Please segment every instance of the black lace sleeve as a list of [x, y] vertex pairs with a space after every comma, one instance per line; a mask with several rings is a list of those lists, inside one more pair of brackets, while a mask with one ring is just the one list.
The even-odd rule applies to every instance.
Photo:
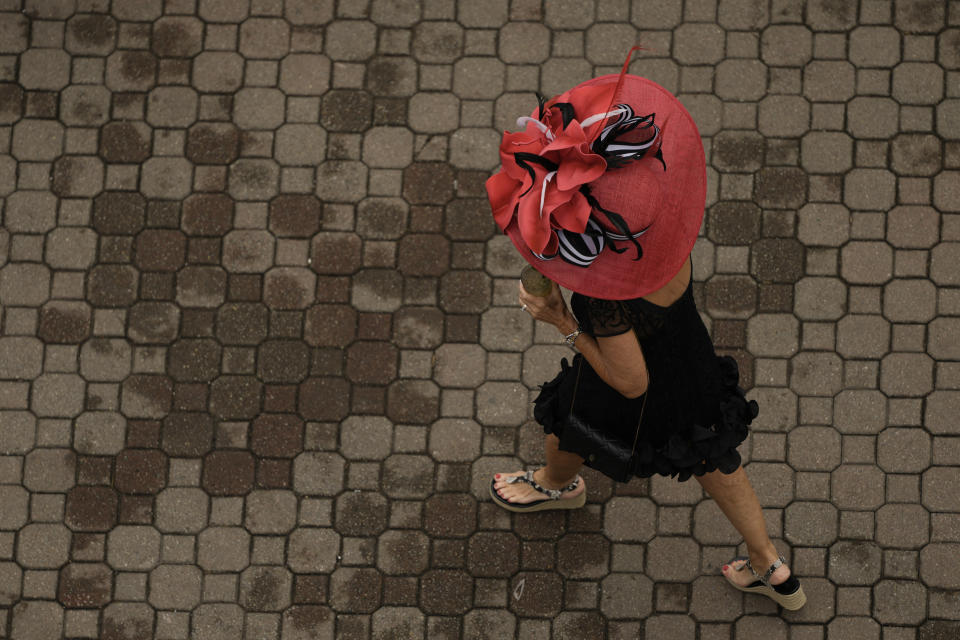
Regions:
[[621, 302], [594, 298], [577, 295], [572, 302], [573, 310], [583, 330], [597, 337], [608, 337], [622, 334], [632, 330], [633, 326], [630, 316]]
[[579, 294], [574, 294], [571, 300], [571, 307], [580, 324], [582, 330], [596, 337], [606, 337], [618, 335], [634, 330], [639, 340], [656, 335], [663, 329], [668, 312], [667, 308], [656, 307], [640, 299], [619, 301], [615, 301], [593, 298]]

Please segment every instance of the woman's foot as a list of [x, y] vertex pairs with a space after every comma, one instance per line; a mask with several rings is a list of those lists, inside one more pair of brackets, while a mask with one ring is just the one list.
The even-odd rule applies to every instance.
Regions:
[[756, 556], [752, 553], [750, 558], [738, 557], [722, 567], [723, 576], [737, 589], [744, 592], [767, 596], [786, 610], [799, 610], [806, 602], [806, 597], [798, 580], [791, 573], [781, 555], [768, 563], [768, 554]]
[[556, 509], [576, 509], [584, 506], [586, 500], [585, 487], [582, 478], [578, 475], [565, 484], [549, 483], [544, 477], [543, 468], [532, 471], [496, 474], [491, 480], [489, 488], [490, 494], [495, 503], [507, 510], [515, 512], [529, 512]]
[[[494, 476], [493, 488], [500, 497], [508, 502], [518, 504], [525, 504], [550, 498], [549, 496], [536, 490], [533, 486], [524, 482], [507, 483], [506, 478], [516, 476], [524, 476], [525, 470], [512, 473], [501, 473]], [[570, 484], [573, 480], [566, 483], [555, 484], [546, 480], [543, 467], [533, 472], [533, 480], [543, 487], [548, 489], [561, 490]], [[562, 492], [559, 500], [565, 500], [577, 498], [586, 490], [582, 478], [575, 489]]]
[[[735, 559], [721, 568], [724, 576], [736, 586], [747, 587], [758, 580], [746, 565], [748, 560], [742, 559]], [[778, 557], [775, 552], [772, 557], [750, 555], [750, 563], [758, 573], [764, 572], [777, 561]], [[783, 584], [790, 576], [791, 572], [787, 564], [782, 564], [774, 571], [769, 580], [771, 585]]]

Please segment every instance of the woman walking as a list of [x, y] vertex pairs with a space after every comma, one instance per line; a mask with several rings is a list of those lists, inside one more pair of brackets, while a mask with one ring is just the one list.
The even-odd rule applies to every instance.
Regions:
[[749, 555], [732, 559], [722, 573], [736, 589], [768, 596], [786, 609], [799, 609], [807, 598], [768, 537], [760, 505], [736, 451], [758, 409], [739, 387], [736, 361], [718, 356], [692, 299], [690, 255], [702, 220], [706, 191], [705, 160], [700, 136], [690, 116], [673, 95], [649, 80], [628, 74], [629, 55], [621, 73], [589, 80], [548, 101], [541, 99], [538, 110], [517, 122], [525, 130], [505, 134], [500, 148], [502, 170], [486, 182], [495, 221], [529, 263], [553, 281], [573, 291], [570, 313], [555, 283], [544, 297], [520, 287], [519, 302], [535, 319], [554, 325], [566, 343], [578, 352], [570, 365], [564, 359], [559, 376], [543, 386], [533, 412], [546, 434], [546, 466], [532, 471], [502, 472], [491, 478], [490, 493], [497, 504], [514, 512], [577, 508], [584, 505], [586, 488], [578, 472], [584, 464], [620, 482], [656, 474], [697, 479], [744, 538]]

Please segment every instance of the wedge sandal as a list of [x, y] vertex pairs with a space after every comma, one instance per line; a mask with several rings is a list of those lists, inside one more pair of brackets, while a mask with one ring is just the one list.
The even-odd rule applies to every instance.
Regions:
[[505, 478], [506, 483], [513, 484], [519, 482], [530, 484], [535, 490], [548, 496], [548, 498], [527, 503], [515, 503], [507, 501], [499, 495], [495, 487], [496, 479], [491, 480], [490, 487], [490, 494], [494, 501], [505, 509], [516, 512], [531, 512], [552, 509], [574, 509], [582, 507], [586, 500], [586, 490], [582, 491], [577, 497], [566, 499], [560, 499], [564, 494], [577, 488], [583, 480], [579, 475], [568, 485], [560, 489], [548, 489], [543, 487], [533, 479], [534, 470], [528, 470], [525, 474], [517, 476], [509, 476]]
[[[732, 570], [740, 572], [748, 568], [757, 580], [746, 586], [740, 586], [728, 578], [728, 582], [737, 589], [744, 592], [764, 595], [770, 598], [783, 608], [789, 610], [799, 610], [806, 602], [806, 597], [798, 579], [791, 573], [790, 577], [782, 583], [775, 585], [770, 584], [769, 580], [773, 574], [786, 560], [781, 556], [774, 562], [763, 576], [759, 575], [751, 565], [748, 557], [738, 556], [728, 563]], [[734, 563], [744, 561], [741, 566], [735, 568]]]

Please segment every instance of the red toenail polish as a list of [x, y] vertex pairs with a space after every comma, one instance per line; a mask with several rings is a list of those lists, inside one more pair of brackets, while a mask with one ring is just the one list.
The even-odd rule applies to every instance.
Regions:
[[500, 478], [500, 474], [496, 474], [495, 477], [495, 478], [499, 479]]

